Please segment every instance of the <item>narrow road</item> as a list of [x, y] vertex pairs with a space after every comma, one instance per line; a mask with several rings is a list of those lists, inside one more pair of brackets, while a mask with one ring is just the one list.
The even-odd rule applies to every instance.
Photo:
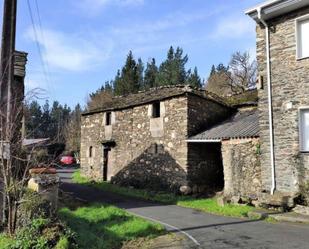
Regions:
[[121, 196], [111, 193], [102, 191], [88, 187], [70, 183], [69, 179], [70, 173], [62, 173], [60, 177], [64, 177], [65, 182], [62, 183], [61, 187], [63, 191], [72, 193], [76, 197], [92, 202], [104, 202], [124, 209], [133, 214], [164, 224], [169, 231], [177, 232], [185, 234], [191, 241], [192, 247], [221, 249], [222, 248], [243, 248], [266, 249], [271, 248], [290, 249], [294, 248], [309, 249], [309, 225], [296, 225], [283, 223], [277, 224], [272, 224], [262, 221], [258, 221], [243, 219], [238, 219], [218, 216], [205, 213], [194, 210], [173, 205], [165, 205]]

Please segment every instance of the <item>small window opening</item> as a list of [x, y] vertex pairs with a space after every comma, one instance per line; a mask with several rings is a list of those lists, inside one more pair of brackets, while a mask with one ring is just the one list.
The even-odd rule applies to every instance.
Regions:
[[158, 145], [156, 144], [154, 144], [154, 154], [158, 154]]
[[153, 104], [152, 109], [152, 116], [153, 118], [157, 118], [160, 117], [161, 113], [160, 108], [160, 102], [157, 102]]
[[93, 155], [93, 147], [91, 145], [89, 148], [89, 157], [91, 158]]
[[106, 115], [106, 123], [105, 121], [106, 126], [112, 125], [111, 124], [111, 112], [107, 112]]

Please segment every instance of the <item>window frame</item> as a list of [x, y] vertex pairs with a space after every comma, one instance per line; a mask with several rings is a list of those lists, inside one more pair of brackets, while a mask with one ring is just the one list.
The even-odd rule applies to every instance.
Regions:
[[298, 111], [299, 123], [298, 125], [299, 129], [299, 151], [302, 153], [309, 153], [309, 148], [306, 150], [304, 149], [303, 142], [304, 144], [303, 139], [303, 128], [302, 130], [303, 125], [301, 124], [303, 124], [302, 120], [303, 120], [302, 116], [302, 112], [307, 111], [309, 112], [309, 106], [303, 106], [305, 107], [300, 107]]
[[309, 21], [309, 14], [307, 14], [302, 16], [301, 16], [295, 19], [295, 28], [296, 46], [296, 60], [300, 60], [307, 59], [309, 58], [309, 55], [305, 56], [300, 56], [301, 52], [300, 51], [301, 48], [300, 43], [300, 36], [299, 23], [305, 21]]
[[152, 118], [160, 118], [161, 116], [161, 102], [157, 101], [159, 102], [154, 102], [152, 105]]

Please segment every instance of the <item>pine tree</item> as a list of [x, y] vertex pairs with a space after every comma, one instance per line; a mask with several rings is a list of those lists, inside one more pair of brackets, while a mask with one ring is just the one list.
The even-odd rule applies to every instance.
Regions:
[[42, 111], [41, 107], [37, 101], [33, 101], [28, 105], [26, 106], [25, 115], [26, 124], [25, 122], [26, 132], [26, 137], [29, 138], [40, 138], [42, 134], [41, 133], [42, 115]]
[[144, 65], [141, 58], [139, 58], [138, 60], [137, 67], [138, 81], [139, 91], [142, 87], [143, 89], [144, 81]]
[[71, 112], [69, 121], [67, 125], [66, 124], [65, 134], [66, 146], [66, 150], [79, 154], [80, 149], [81, 129], [81, 115], [82, 111], [81, 106], [77, 104], [74, 109], [75, 110]]
[[183, 51], [181, 48], [177, 47], [176, 52], [173, 47], [170, 47], [170, 48], [167, 55], [167, 59], [163, 62], [162, 63], [159, 68], [159, 71], [156, 78], [156, 84], [159, 85], [171, 85], [184, 84], [186, 83], [186, 79], [187, 73], [185, 67], [185, 66], [188, 61], [188, 57], [187, 55], [183, 56]]
[[139, 80], [138, 65], [134, 59], [132, 52], [133, 51], [130, 51], [127, 57], [126, 62], [124, 66], [121, 71], [121, 72], [122, 73], [118, 72], [114, 82], [114, 89], [115, 95], [125, 95], [131, 93], [135, 93], [140, 90]]
[[211, 72], [210, 71], [210, 76], [214, 75], [216, 73], [216, 69], [215, 65], [212, 65]]
[[225, 67], [223, 63], [219, 63], [217, 67], [216, 68], [216, 72], [219, 73], [224, 72], [228, 72], [228, 67]]
[[188, 72], [188, 76], [186, 84], [187, 84], [193, 87], [200, 88], [202, 87], [202, 81], [198, 73], [197, 67], [195, 67], [193, 73], [191, 72], [191, 68]]
[[158, 67], [156, 66], [156, 62], [154, 58], [152, 58], [150, 63], [149, 61], [147, 64], [147, 66], [145, 71], [144, 84], [144, 89], [146, 89], [146, 90], [150, 88], [156, 87], [156, 79], [158, 72]]

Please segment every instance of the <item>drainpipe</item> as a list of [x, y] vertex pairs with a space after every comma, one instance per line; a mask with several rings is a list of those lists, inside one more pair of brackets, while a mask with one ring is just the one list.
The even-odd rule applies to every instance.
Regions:
[[276, 187], [275, 163], [274, 152], [274, 144], [273, 123], [273, 117], [272, 106], [271, 75], [270, 54], [269, 30], [270, 29], [268, 25], [262, 17], [261, 12], [261, 8], [257, 9], [258, 14], [258, 18], [263, 25], [264, 25], [266, 34], [266, 44], [267, 64], [267, 76], [268, 96], [268, 101], [269, 121], [269, 125], [270, 145], [271, 167], [272, 178], [271, 195], [273, 195], [275, 191]]

